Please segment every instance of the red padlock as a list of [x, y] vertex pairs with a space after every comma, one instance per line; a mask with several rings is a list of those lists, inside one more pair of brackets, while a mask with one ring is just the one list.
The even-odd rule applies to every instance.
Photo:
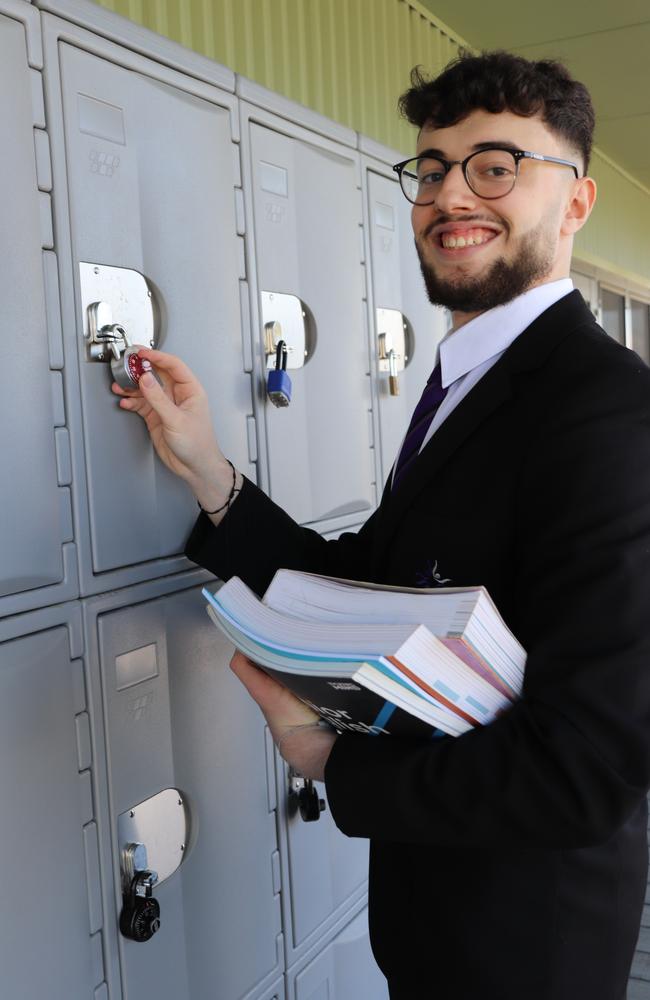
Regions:
[[140, 379], [144, 373], [152, 371], [151, 363], [137, 354], [142, 345], [134, 345], [126, 348], [119, 360], [115, 359], [110, 362], [113, 376], [118, 385], [124, 389], [131, 389], [136, 388]]

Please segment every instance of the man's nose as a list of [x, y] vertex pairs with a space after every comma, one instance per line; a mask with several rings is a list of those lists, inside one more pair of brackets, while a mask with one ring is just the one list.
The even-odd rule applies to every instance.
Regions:
[[456, 212], [470, 210], [475, 207], [479, 199], [469, 186], [465, 178], [460, 164], [454, 164], [445, 176], [435, 198], [435, 207], [440, 213], [451, 214]]

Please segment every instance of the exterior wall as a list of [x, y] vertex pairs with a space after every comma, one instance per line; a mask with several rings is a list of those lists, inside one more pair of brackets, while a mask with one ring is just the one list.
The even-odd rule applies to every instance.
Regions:
[[396, 112], [396, 99], [407, 85], [410, 68], [419, 62], [438, 71], [455, 56], [463, 41], [412, 0], [97, 0], [101, 5], [213, 59], [251, 79], [395, 149], [411, 150], [413, 142], [411, 126], [401, 121]]
[[[176, 41], [293, 100], [303, 104], [394, 149], [407, 153], [414, 147], [414, 130], [396, 114], [397, 97], [407, 87], [410, 68], [420, 63], [434, 73], [441, 70], [466, 42], [414, 0], [182, 0], [95, 0], [103, 6]], [[593, 161], [593, 174], [599, 184], [599, 203], [592, 219], [575, 244], [577, 257], [650, 289], [650, 250], [646, 236], [650, 223], [650, 192], [597, 151]]]
[[627, 283], [640, 285], [650, 288], [650, 246], [647, 235], [650, 224], [650, 192], [627, 174], [605, 155], [596, 150], [592, 160], [590, 172], [598, 184], [598, 199], [589, 222], [578, 235], [575, 244], [575, 256], [625, 279]]

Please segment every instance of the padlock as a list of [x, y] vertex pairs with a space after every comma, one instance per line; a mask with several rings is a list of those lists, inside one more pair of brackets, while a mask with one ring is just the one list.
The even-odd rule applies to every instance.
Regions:
[[311, 822], [319, 820], [321, 814], [326, 808], [325, 800], [319, 797], [318, 791], [311, 779], [305, 778], [290, 768], [289, 773], [289, 787], [290, 809], [294, 812], [296, 804], [303, 822]]
[[291, 380], [286, 370], [287, 360], [287, 348], [284, 339], [277, 342], [276, 353], [276, 368], [268, 373], [267, 390], [269, 398], [274, 405], [278, 407], [284, 407], [288, 406], [291, 400], [291, 393], [292, 389]]
[[298, 791], [298, 801], [300, 814], [303, 821], [308, 822], [312, 822], [318, 820], [321, 813], [326, 809], [325, 800], [319, 797], [318, 792], [311, 779], [305, 779], [305, 785]]
[[115, 356], [111, 361], [111, 369], [113, 377], [119, 386], [124, 389], [135, 389], [142, 375], [153, 370], [151, 364], [147, 359], [139, 357], [138, 352], [141, 345], [130, 345], [121, 353], [118, 348], [113, 352]]
[[157, 900], [153, 897], [153, 888], [158, 881], [157, 873], [146, 869], [147, 855], [145, 845], [141, 843], [130, 843], [123, 853], [122, 864], [123, 905], [119, 921], [120, 932], [126, 937], [137, 942], [146, 942], [160, 929], [160, 907]]
[[393, 348], [388, 351], [389, 375], [389, 391], [391, 396], [399, 396], [399, 385], [397, 369], [397, 357]]
[[155, 872], [144, 871], [136, 873], [127, 891], [123, 895], [123, 905], [119, 923], [121, 933], [126, 937], [137, 942], [146, 942], [160, 929], [160, 907], [158, 902], [152, 895], [153, 886], [158, 878]]

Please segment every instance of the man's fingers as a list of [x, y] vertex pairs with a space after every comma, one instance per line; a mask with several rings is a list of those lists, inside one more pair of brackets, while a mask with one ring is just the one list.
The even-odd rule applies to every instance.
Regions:
[[138, 355], [144, 359], [148, 360], [155, 368], [168, 375], [176, 382], [180, 384], [188, 384], [197, 383], [197, 379], [189, 367], [180, 359], [174, 355], [153, 349], [142, 347], [138, 351]]
[[280, 727], [302, 724], [316, 720], [318, 716], [283, 685], [268, 675], [237, 650], [231, 662], [231, 668], [263, 711], [272, 729]]
[[134, 393], [139, 395], [138, 389], [134, 387], [135, 388], [129, 389], [125, 389], [120, 386], [114, 381], [110, 387], [114, 394], [121, 396], [125, 398], [133, 398]]
[[242, 652], [236, 651], [231, 661], [230, 667], [256, 701], [262, 698], [266, 701], [270, 698], [281, 697], [286, 690], [278, 681], [268, 675], [253, 663]]
[[152, 373], [145, 373], [140, 379], [138, 385], [142, 397], [159, 416], [164, 426], [172, 430], [176, 429], [179, 417], [178, 408], [168, 397]]

